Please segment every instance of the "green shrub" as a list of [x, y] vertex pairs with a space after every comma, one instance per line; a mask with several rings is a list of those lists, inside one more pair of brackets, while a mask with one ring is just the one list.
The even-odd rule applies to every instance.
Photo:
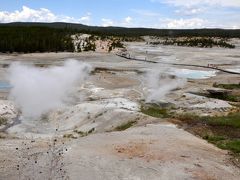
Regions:
[[240, 128], [240, 114], [239, 112], [237, 113], [232, 113], [227, 116], [215, 117], [207, 117], [206, 119], [206, 123], [212, 126], [227, 126], [235, 128]]
[[7, 123], [7, 118], [1, 117], [0, 118], [0, 127], [2, 125], [6, 125]]
[[235, 153], [240, 153], [240, 141], [239, 139], [237, 140], [231, 140], [224, 143], [219, 144], [218, 147], [219, 147], [223, 149], [230, 150]]
[[141, 107], [141, 111], [142, 113], [153, 117], [160, 118], [166, 118], [170, 117], [170, 114], [168, 109], [159, 107], [160, 106], [155, 105], [153, 106]]
[[213, 87], [227, 89], [233, 90], [234, 89], [240, 89], [240, 83], [238, 84], [218, 84], [214, 83], [213, 86]]
[[135, 124], [136, 124], [136, 121], [130, 121], [128, 122], [116, 127], [115, 130], [116, 131], [123, 131], [131, 127]]

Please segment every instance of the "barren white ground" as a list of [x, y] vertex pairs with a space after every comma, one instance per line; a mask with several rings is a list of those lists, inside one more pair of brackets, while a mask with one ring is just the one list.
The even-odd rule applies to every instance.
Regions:
[[[61, 65], [65, 59], [71, 58], [90, 63], [92, 66], [113, 69], [108, 71], [103, 70], [91, 75], [90, 79], [82, 86], [77, 87], [73, 96], [67, 107], [56, 110], [50, 113], [47, 119], [31, 121], [22, 120], [7, 129], [5, 133], [0, 134], [6, 138], [0, 139], [0, 179], [16, 180], [21, 179], [79, 179], [94, 180], [117, 179], [121, 180], [176, 179], [239, 179], [240, 170], [231, 163], [228, 153], [187, 132], [178, 128], [174, 125], [163, 120], [145, 116], [140, 111], [140, 103], [144, 96], [146, 90], [143, 82], [144, 74], [137, 72], [160, 67], [166, 66], [162, 64], [153, 64], [145, 62], [131, 61], [118, 57], [113, 54], [89, 53], [74, 54], [68, 53], [45, 53], [43, 54], [11, 55], [0, 55], [0, 63], [7, 64], [13, 61], [21, 61], [27, 63], [34, 63], [38, 65]], [[152, 47], [139, 43], [131, 43], [128, 48], [132, 55], [169, 63], [184, 63], [205, 65], [209, 63], [218, 64], [227, 69], [237, 69], [240, 63], [239, 54], [239, 49], [232, 50], [224, 49], [208, 49], [169, 47]], [[211, 86], [213, 82], [240, 82], [239, 76], [215, 72], [213, 76], [201, 79], [190, 79], [184, 87], [167, 95], [165, 101], [170, 102], [179, 107], [179, 111], [189, 111], [203, 113], [208, 115], [226, 112], [232, 107], [226, 102], [203, 98], [190, 94], [188, 92], [202, 90]], [[1, 115], [8, 111], [11, 116], [17, 113], [13, 108], [9, 101], [1, 101]], [[138, 121], [136, 125], [126, 131], [116, 132], [114, 128], [130, 121]], [[166, 69], [170, 68], [178, 72], [182, 69], [208, 71], [208, 69], [199, 69], [180, 66], [167, 65]], [[6, 68], [1, 68], [1, 80], [4, 81], [6, 76]], [[5, 100], [9, 91], [1, 90], [1, 98]], [[94, 129], [93, 133], [83, 137], [81, 133]], [[64, 135], [69, 137], [63, 139]]]

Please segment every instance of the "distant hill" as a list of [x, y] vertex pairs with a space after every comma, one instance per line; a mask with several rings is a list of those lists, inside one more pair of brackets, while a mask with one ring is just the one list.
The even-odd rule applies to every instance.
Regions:
[[69, 30], [63, 29], [59, 29], [47, 27], [35, 26], [22, 26], [15, 25], [17, 26], [13, 26], [3, 25], [5, 26], [0, 26], [0, 52], [4, 53], [21, 52], [27, 53], [36, 52], [58, 52], [67, 51], [71, 52], [75, 49], [74, 48], [71, 36], [72, 32], [69, 32]]
[[67, 23], [60, 22], [48, 23], [23, 22], [16, 22], [12, 23], [0, 23], [0, 28], [3, 27], [44, 27], [62, 29], [66, 29], [70, 32], [79, 32], [95, 34], [100, 35], [104, 35], [109, 36], [107, 35], [120, 36], [130, 36], [132, 37], [149, 35], [154, 36], [167, 37], [165, 36], [172, 37], [178, 37], [185, 36], [194, 37], [198, 36], [207, 37], [212, 37], [235, 38], [240, 38], [240, 29], [232, 30], [234, 29], [163, 29], [141, 28], [135, 28], [113, 27], [107, 27], [89, 26], [81, 24]]
[[[89, 34], [96, 35], [102, 39], [112, 39], [108, 36], [118, 36], [117, 39], [125, 41], [129, 41], [142, 40], [139, 36], [146, 36], [146, 35], [162, 37], [169, 37], [165, 39], [180, 37], [185, 37], [189, 38], [199, 37], [203, 37], [204, 42], [210, 46], [212, 45], [214, 41], [208, 40], [208, 37], [235, 38], [240, 38], [240, 30], [214, 29], [183, 29], [179, 30], [163, 29], [137, 28], [109, 27], [86, 26], [82, 24], [64, 23], [57, 22], [55, 23], [28, 23], [16, 22], [14, 23], [0, 24], [0, 52], [4, 53], [21, 52], [27, 53], [36, 52], [60, 52], [64, 51], [73, 52], [74, 50], [74, 45], [73, 40], [71, 36], [77, 33], [85, 33]], [[198, 40], [193, 40], [190, 44], [199, 44]], [[191, 42], [185, 41], [187, 42], [178, 42], [178, 44], [188, 44]], [[220, 42], [224, 42], [224, 40]], [[203, 42], [199, 42], [202, 44]]]

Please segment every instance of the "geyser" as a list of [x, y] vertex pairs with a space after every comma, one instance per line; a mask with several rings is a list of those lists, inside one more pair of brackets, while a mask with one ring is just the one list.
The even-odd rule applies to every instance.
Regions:
[[167, 73], [167, 69], [163, 69], [159, 68], [161, 70], [153, 70], [148, 72], [146, 76], [146, 85], [148, 89], [145, 99], [146, 103], [160, 102], [163, 100], [168, 93], [177, 88], [182, 88], [186, 83], [186, 79], [180, 78], [173, 76], [172, 76]]
[[66, 60], [63, 66], [46, 68], [45, 69], [32, 66], [28, 65], [24, 65], [18, 62], [16, 63], [12, 63], [9, 69], [9, 81], [12, 87], [9, 98], [15, 101], [21, 110], [24, 117], [31, 118], [39, 118], [42, 114], [46, 113], [51, 110], [59, 107], [63, 105], [64, 98], [68, 96], [70, 91], [77, 85], [83, 83], [88, 76], [91, 70], [91, 66], [85, 63], [81, 63], [75, 60]]

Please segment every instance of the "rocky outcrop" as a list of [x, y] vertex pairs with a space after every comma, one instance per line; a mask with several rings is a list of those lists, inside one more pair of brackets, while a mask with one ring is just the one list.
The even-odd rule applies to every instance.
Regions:
[[216, 96], [216, 95], [219, 96], [227, 95], [231, 93], [231, 91], [223, 89], [217, 88], [213, 88], [205, 90], [210, 94]]
[[18, 111], [14, 104], [10, 101], [4, 100], [0, 100], [0, 131], [4, 130], [6, 127], [14, 123], [14, 122], [18, 115]]
[[120, 49], [118, 48], [123, 48], [123, 44], [120, 41], [120, 39], [112, 37], [103, 37], [87, 34], [76, 34], [71, 36], [72, 40], [73, 38], [74, 50], [76, 52], [91, 51], [102, 52], [106, 52], [117, 51]]

